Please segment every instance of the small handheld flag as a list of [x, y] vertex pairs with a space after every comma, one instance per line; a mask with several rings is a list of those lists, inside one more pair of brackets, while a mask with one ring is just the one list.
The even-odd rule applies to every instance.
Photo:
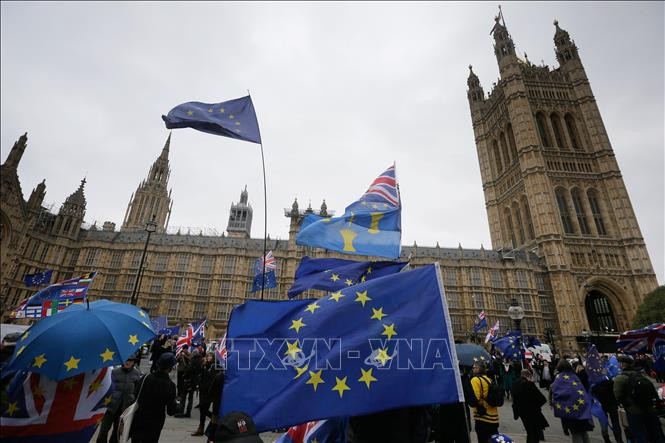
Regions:
[[24, 282], [26, 287], [46, 285], [50, 283], [52, 276], [53, 270], [47, 270], [42, 272], [33, 274], [26, 274], [24, 277]]
[[487, 328], [487, 323], [485, 311], [483, 309], [478, 315], [478, 320], [473, 326], [473, 332], [475, 333], [479, 332], [482, 328]]
[[257, 259], [254, 266], [254, 275], [252, 287], [250, 292], [254, 292], [259, 291], [263, 288], [268, 289], [277, 287], [275, 272], [276, 270], [276, 261], [273, 255], [272, 251], [268, 251], [265, 256], [265, 259], [261, 258]]

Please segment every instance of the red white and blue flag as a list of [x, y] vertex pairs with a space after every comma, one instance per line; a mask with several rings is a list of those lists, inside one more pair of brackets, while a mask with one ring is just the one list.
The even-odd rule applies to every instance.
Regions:
[[332, 419], [313, 421], [294, 426], [288, 429], [286, 433], [276, 440], [275, 443], [344, 443], [347, 441], [346, 436], [348, 420], [341, 418], [332, 418]]
[[360, 201], [387, 203], [393, 206], [399, 206], [399, 195], [395, 171], [395, 165], [393, 164], [374, 180], [365, 193], [360, 199]]
[[111, 368], [104, 368], [83, 373], [58, 382], [39, 374], [26, 371], [18, 372], [9, 384], [7, 391], [8, 398], [6, 407], [1, 411], [0, 422], [2, 429], [2, 441], [9, 443], [88, 443], [95, 431], [97, 424], [102, 418], [111, 399], [112, 388], [111, 375]]
[[32, 296], [14, 311], [15, 318], [41, 318], [56, 314], [72, 304], [79, 304], [84, 302], [87, 296], [87, 292], [90, 284], [97, 273], [94, 272], [53, 284], [39, 291]]
[[486, 343], [495, 338], [498, 334], [500, 322], [497, 320], [493, 327], [489, 329], [485, 339], [485, 343]]
[[665, 323], [656, 323], [640, 329], [626, 331], [619, 336], [616, 343], [618, 350], [628, 354], [652, 352], [661, 346], [665, 345]]
[[478, 318], [477, 322], [473, 325], [473, 332], [476, 333], [480, 331], [481, 329], [486, 328], [488, 327], [485, 311], [483, 310], [478, 314]]
[[216, 358], [218, 362], [222, 367], [226, 367], [227, 350], [226, 343], [226, 332], [219, 340], [216, 346], [215, 353]]
[[197, 322], [190, 323], [187, 328], [183, 331], [181, 335], [178, 339], [176, 343], [176, 356], [180, 355], [186, 344], [190, 349], [193, 341], [198, 341], [202, 340], [205, 336], [205, 327], [206, 319], [203, 319]]

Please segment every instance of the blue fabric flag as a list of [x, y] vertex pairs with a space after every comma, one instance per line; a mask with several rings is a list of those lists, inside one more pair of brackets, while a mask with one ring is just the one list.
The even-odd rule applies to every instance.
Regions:
[[162, 328], [163, 329], [158, 330], [158, 334], [162, 335], [171, 336], [179, 335], [180, 331], [180, 326], [175, 325], [177, 326], [166, 327]]
[[448, 310], [444, 297], [438, 265], [428, 265], [408, 272], [404, 272], [365, 282], [319, 299], [273, 302], [249, 301], [235, 308], [230, 317], [227, 336], [227, 367], [220, 416], [235, 410], [243, 411], [252, 416], [259, 431], [285, 427], [325, 418], [361, 415], [406, 406], [439, 403], [447, 404], [463, 401], [458, 364]]
[[170, 110], [168, 115], [162, 117], [168, 129], [189, 127], [200, 131], [260, 144], [261, 140], [259, 127], [250, 95], [240, 98], [218, 103], [211, 104], [198, 102], [189, 102], [181, 104]]
[[590, 386], [592, 387], [597, 384], [603, 381], [608, 379], [606, 371], [602, 366], [600, 359], [600, 355], [595, 345], [593, 343], [588, 349], [586, 359], [586, 364], [585, 369], [587, 373]]
[[524, 360], [524, 355], [520, 345], [520, 336], [518, 332], [509, 331], [505, 336], [497, 338], [490, 343], [506, 358], [513, 360]]
[[400, 256], [401, 238], [401, 206], [394, 165], [388, 168], [371, 184], [369, 188], [361, 198], [347, 207], [343, 216], [329, 218], [311, 214], [307, 215], [303, 220], [299, 231], [296, 237], [296, 244], [301, 245], [323, 248], [346, 254], [362, 255], [384, 257], [395, 259]]
[[665, 323], [655, 323], [645, 327], [634, 330], [630, 330], [622, 333], [616, 341], [617, 349], [621, 352], [629, 354], [653, 352], [654, 348], [665, 344]]
[[473, 332], [476, 333], [480, 331], [481, 329], [486, 328], [488, 326], [485, 312], [484, 310], [479, 313], [477, 322], [473, 325]]
[[33, 274], [26, 274], [24, 277], [24, 282], [26, 287], [39, 286], [44, 285], [48, 285], [51, 281], [53, 270], [47, 270], [42, 272]]
[[292, 298], [309, 289], [317, 289], [332, 292], [363, 282], [399, 272], [408, 262], [375, 261], [358, 262], [351, 260], [328, 258], [314, 259], [304, 256], [301, 261], [296, 271], [293, 285], [288, 292], [288, 297]]
[[159, 330], [160, 331], [168, 327], [168, 320], [167, 316], [157, 316], [155, 317], [150, 317], [151, 323], [154, 331], [158, 331], [160, 334]]
[[347, 436], [348, 418], [333, 418], [328, 420], [313, 421], [292, 427], [274, 442], [277, 443], [347, 443]]
[[97, 272], [92, 272], [81, 276], [53, 284], [37, 292], [28, 299], [23, 306], [21, 316], [29, 318], [40, 318], [50, 316], [62, 311], [72, 304], [81, 304], [87, 298], [87, 291]]
[[609, 378], [612, 379], [614, 378], [621, 373], [621, 369], [618, 361], [616, 355], [612, 354], [606, 363], [605, 366], [606, 371]]
[[572, 372], [560, 372], [556, 377], [551, 387], [554, 415], [559, 418], [566, 418], [580, 420], [587, 420], [592, 418], [591, 409], [592, 403], [591, 396], [588, 394], [579, 378]]
[[536, 337], [532, 336], [523, 336], [522, 341], [523, 339], [524, 346], [528, 348], [539, 346], [541, 345], [541, 343]]
[[277, 287], [275, 272], [276, 270], [276, 261], [273, 255], [272, 251], [267, 251], [265, 259], [265, 264], [261, 257], [257, 259], [254, 265], [254, 274], [252, 287], [250, 292], [254, 292], [259, 291], [263, 288], [268, 289]]

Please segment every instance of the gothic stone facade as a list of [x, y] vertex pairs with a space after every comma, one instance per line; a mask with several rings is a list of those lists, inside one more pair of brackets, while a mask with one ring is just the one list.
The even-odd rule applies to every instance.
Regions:
[[[513, 298], [527, 311], [522, 326], [525, 332], [544, 338], [552, 332], [559, 350], [574, 350], [583, 329], [612, 337], [616, 331], [628, 328], [638, 304], [657, 284], [642, 237], [588, 81], [575, 46], [565, 31], [556, 26], [555, 43], [560, 67], [554, 70], [518, 59], [506, 27], [497, 21], [493, 32], [501, 79], [487, 98], [476, 75], [471, 72], [468, 81], [468, 94], [494, 250], [412, 246], [403, 248], [402, 259], [409, 258], [413, 267], [440, 262], [455, 337], [465, 339], [479, 311], [484, 309], [491, 324], [500, 319], [503, 332], [512, 324], [506, 312]], [[145, 222], [154, 220], [158, 230], [151, 236], [137, 301], [153, 315], [167, 315], [173, 324], [208, 317], [212, 336], [218, 336], [225, 330], [232, 307], [250, 297], [253, 261], [263, 253], [263, 239], [250, 239], [252, 212], [246, 188], [231, 207], [226, 237], [166, 233], [172, 203], [168, 189], [170, 136], [146, 178], [131, 197], [122, 226], [117, 231], [114, 222], [82, 229], [85, 212], [84, 181], [55, 214], [42, 206], [46, 190], [44, 181], [37, 186], [25, 202], [16, 170], [27, 146], [27, 134], [18, 139], [2, 167], [0, 223], [2, 296], [4, 315], [32, 292], [21, 284], [24, 274], [49, 268], [55, 270], [54, 282], [93, 270], [99, 272], [90, 290], [90, 297], [129, 302], [146, 239]], [[290, 222], [289, 239], [267, 241], [277, 260], [278, 287], [267, 291], [266, 299], [284, 299], [301, 257], [341, 257], [335, 253], [295, 245], [295, 238], [301, 218], [312, 209], [300, 210], [296, 202], [284, 212]], [[300, 297], [319, 297], [322, 292], [311, 290]], [[319, 212], [326, 213], [325, 201]]]

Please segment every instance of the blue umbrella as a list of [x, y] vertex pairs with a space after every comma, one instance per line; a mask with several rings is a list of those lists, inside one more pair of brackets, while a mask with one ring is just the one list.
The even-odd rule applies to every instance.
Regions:
[[44, 318], [25, 332], [17, 343], [14, 354], [7, 369], [24, 369], [45, 375], [54, 380], [61, 380], [94, 369], [121, 364], [141, 348], [142, 344], [154, 338], [155, 334], [147, 314], [135, 306], [127, 304], [116, 303], [106, 300], [100, 300], [90, 303], [88, 308], [84, 305], [72, 305], [56, 315]]
[[455, 344], [456, 351], [459, 363], [464, 366], [472, 366], [476, 362], [484, 362], [485, 364], [489, 364], [491, 360], [490, 354], [482, 346], [468, 343], [463, 343], [459, 344]]

